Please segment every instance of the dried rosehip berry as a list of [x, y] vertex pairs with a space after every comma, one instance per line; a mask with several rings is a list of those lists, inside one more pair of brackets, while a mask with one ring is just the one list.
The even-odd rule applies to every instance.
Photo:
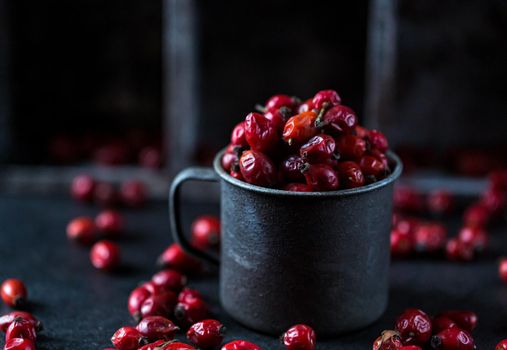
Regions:
[[173, 322], [166, 318], [161, 316], [149, 316], [142, 319], [136, 327], [139, 332], [150, 341], [163, 340], [170, 340], [174, 339], [176, 332], [180, 329]]
[[309, 99], [308, 99], [299, 105], [297, 109], [297, 113], [301, 113], [306, 112], [310, 110], [314, 109], [312, 100], [314, 100], [311, 98]]
[[405, 256], [412, 252], [414, 247], [413, 239], [411, 234], [406, 232], [395, 229], [391, 230], [390, 243], [391, 254], [395, 256]]
[[84, 244], [91, 244], [96, 238], [97, 232], [97, 228], [92, 218], [86, 217], [79, 217], [70, 221], [67, 226], [66, 231], [68, 239]]
[[206, 303], [201, 299], [190, 299], [183, 302], [179, 302], [174, 309], [174, 313], [177, 321], [183, 326], [187, 327], [195, 323], [208, 318], [209, 314], [208, 307]]
[[437, 223], [425, 223], [418, 226], [414, 233], [415, 249], [420, 252], [425, 252], [432, 253], [437, 251], [445, 247], [447, 236], [447, 231], [444, 225]]
[[363, 174], [367, 177], [373, 177], [377, 179], [383, 178], [386, 174], [387, 169], [385, 167], [383, 162], [372, 156], [364, 155], [359, 161], [359, 165]]
[[155, 285], [160, 286], [164, 288], [164, 290], [170, 290], [176, 292], [180, 292], [187, 283], [187, 277], [179, 272], [175, 270], [170, 269], [166, 269], [155, 273], [152, 277], [152, 281]]
[[147, 344], [147, 340], [136, 328], [130, 327], [122, 327], [115, 332], [111, 339], [112, 343], [117, 350], [137, 350], [141, 346]]
[[221, 350], [262, 350], [259, 346], [253, 343], [243, 340], [237, 340], [230, 342], [222, 346]]
[[[447, 318], [451, 320], [460, 328], [469, 332], [472, 332], [476, 328], [478, 320], [477, 314], [471, 311], [465, 310], [450, 310], [443, 313], [439, 316]], [[446, 328], [451, 328], [450, 326]]]
[[324, 131], [332, 135], [340, 135], [345, 133], [348, 134], [352, 132], [357, 124], [357, 118], [355, 112], [350, 108], [346, 106], [342, 105], [338, 105], [333, 107], [326, 112], [321, 119], [316, 121], [316, 127], [320, 128], [324, 128]]
[[143, 205], [146, 201], [147, 194], [147, 190], [145, 186], [141, 181], [135, 180], [129, 180], [131, 181], [126, 181], [121, 184], [120, 191], [120, 196], [124, 204], [130, 207], [139, 207]]
[[105, 210], [99, 213], [95, 219], [95, 224], [97, 228], [101, 231], [105, 233], [112, 234], [116, 234], [122, 231], [123, 227], [123, 220], [121, 216], [117, 211], [111, 210]]
[[3, 349], [6, 350], [36, 350], [35, 344], [32, 340], [19, 338], [14, 338], [7, 340]]
[[430, 192], [427, 199], [427, 203], [429, 211], [435, 214], [440, 214], [438, 215], [449, 213], [452, 209], [453, 205], [453, 201], [452, 194], [446, 190], [441, 189], [439, 190], [435, 190]]
[[429, 316], [421, 310], [411, 308], [413, 309], [407, 309], [397, 318], [395, 329], [399, 332], [404, 344], [407, 345], [412, 345], [425, 344], [430, 339], [432, 332], [432, 325]]
[[274, 186], [277, 180], [277, 176], [276, 169], [271, 159], [261, 152], [251, 150], [243, 152], [239, 162], [241, 173], [246, 182], [259, 186], [270, 187]]
[[326, 191], [337, 190], [339, 187], [339, 179], [337, 174], [330, 166], [323, 164], [310, 164], [306, 163], [302, 171], [305, 177], [307, 184], [311, 187], [313, 191]]
[[399, 220], [396, 224], [395, 228], [399, 231], [410, 234], [412, 235], [420, 224], [421, 224], [420, 220], [418, 218], [410, 217], [404, 217]]
[[501, 169], [491, 172], [488, 177], [489, 187], [489, 188], [496, 191], [503, 191], [503, 192], [507, 191], [507, 169]]
[[94, 178], [90, 176], [86, 175], [79, 175], [72, 180], [71, 189], [71, 196], [77, 200], [85, 202], [89, 202], [93, 199], [93, 195], [96, 182]]
[[300, 148], [300, 154], [303, 159], [311, 163], [318, 163], [323, 162], [331, 158], [336, 148], [336, 144], [334, 139], [330, 136], [325, 134], [321, 134], [313, 137], [306, 143]]
[[22, 319], [26, 321], [30, 322], [37, 332], [42, 330], [43, 327], [41, 322], [30, 313], [23, 311], [13, 311], [0, 317], [0, 331], [5, 332], [12, 322], [16, 319]]
[[245, 121], [242, 121], [235, 126], [231, 134], [231, 144], [236, 146], [247, 147], [248, 147], [248, 145], [245, 134]]
[[187, 303], [191, 301], [193, 299], [202, 299], [202, 295], [196, 290], [186, 287], [179, 293], [178, 298], [178, 302]]
[[464, 223], [466, 226], [470, 226], [483, 227], [487, 225], [491, 217], [490, 210], [489, 212], [488, 208], [481, 203], [477, 203], [470, 206], [465, 210], [463, 218]]
[[338, 172], [341, 185], [345, 188], [354, 188], [363, 186], [365, 182], [365, 179], [360, 167], [358, 164], [352, 161], [347, 161], [343, 162], [340, 162], [337, 167], [337, 172]]
[[402, 211], [413, 212], [419, 212], [421, 209], [424, 202], [422, 197], [420, 193], [416, 189], [406, 186], [396, 186], [394, 193], [394, 204], [395, 208]]
[[208, 319], [196, 323], [192, 325], [186, 333], [187, 339], [201, 349], [209, 349], [218, 347], [222, 343], [224, 336], [225, 328], [221, 322], [212, 319]]
[[151, 293], [146, 287], [147, 286], [143, 285], [138, 287], [131, 292], [128, 301], [128, 309], [133, 318], [137, 321], [139, 321], [141, 317], [141, 307], [145, 300], [150, 297]]
[[501, 280], [502, 281], [505, 283], [507, 283], [507, 258], [502, 258], [499, 263], [498, 269], [498, 273]]
[[[170, 343], [169, 341], [165, 340], [157, 340], [157, 341], [145, 345], [137, 349], [140, 350], [159, 350], [164, 349], [164, 346]], [[109, 349], [104, 349], [107, 350]], [[113, 350], [115, 349], [110, 349]]]
[[149, 316], [156, 316], [171, 317], [174, 308], [177, 302], [177, 294], [171, 291], [164, 291], [162, 292], [154, 293], [144, 300], [140, 308], [140, 315], [142, 319]]
[[279, 138], [277, 126], [263, 115], [258, 113], [249, 113], [245, 119], [245, 137], [252, 150], [267, 153], [275, 150], [279, 142]]
[[473, 260], [474, 256], [474, 250], [472, 246], [467, 245], [462, 242], [456, 237], [449, 240], [446, 245], [446, 256], [448, 260], [455, 261], [468, 261]]
[[400, 350], [422, 350], [422, 348], [416, 345], [406, 345], [408, 346], [403, 346], [398, 349]]
[[239, 160], [238, 153], [239, 155], [241, 149], [239, 146], [235, 146], [231, 144], [227, 147], [227, 148], [222, 157], [221, 162], [223, 168], [227, 171], [231, 171], [235, 165], [237, 165]]
[[505, 340], [502, 340], [496, 345], [495, 350], [507, 350], [507, 339], [503, 339]]
[[356, 125], [354, 129], [356, 136], [360, 137], [361, 138], [366, 140], [368, 138], [369, 134], [369, 130], [366, 128], [359, 125]]
[[341, 99], [337, 92], [333, 90], [322, 90], [317, 93], [313, 98], [312, 103], [314, 108], [319, 109], [323, 108], [324, 107], [330, 107], [338, 105], [341, 103]]
[[219, 246], [220, 240], [220, 221], [217, 217], [210, 215], [206, 215], [199, 217], [193, 221], [191, 230], [192, 236], [192, 244], [199, 248], [206, 249], [210, 249], [215, 248]]
[[312, 192], [312, 188], [310, 185], [299, 183], [290, 183], [284, 186], [284, 190], [288, 191], [297, 192]]
[[6, 331], [5, 339], [8, 341], [11, 339], [17, 338], [28, 339], [34, 341], [36, 340], [37, 336], [35, 328], [31, 322], [21, 318], [17, 318], [10, 324]]
[[279, 136], [280, 136], [283, 131], [284, 126], [288, 118], [292, 116], [292, 114], [291, 110], [285, 107], [281, 107], [280, 109], [272, 110], [274, 111], [269, 111], [264, 114], [264, 117], [272, 122], [272, 123], [275, 127]]
[[366, 151], [366, 142], [362, 139], [354, 135], [343, 135], [337, 139], [337, 148], [341, 159], [348, 160], [359, 160], [363, 156]]
[[387, 139], [383, 133], [377, 130], [370, 130], [368, 134], [368, 138], [373, 147], [384, 153], [388, 150], [389, 147]]
[[373, 343], [373, 350], [395, 350], [399, 349], [403, 346], [400, 335], [397, 331], [389, 330], [384, 330], [381, 334]]
[[299, 101], [300, 100], [295, 97], [290, 96], [281, 94], [272, 96], [266, 103], [265, 108], [266, 112], [278, 110], [283, 107], [285, 107], [291, 110], [296, 110]]
[[500, 214], [505, 207], [506, 201], [506, 192], [492, 189], [488, 189], [481, 195], [480, 203], [486, 207], [492, 216]]
[[475, 349], [475, 345], [473, 339], [469, 333], [456, 327], [446, 329], [435, 335], [431, 339], [431, 344], [432, 348], [436, 349], [449, 350], [471, 350]]
[[288, 119], [284, 127], [283, 134], [283, 140], [287, 142], [289, 145], [296, 144], [303, 144], [310, 138], [318, 133], [318, 130], [315, 126], [315, 122], [317, 118], [317, 114], [313, 111], [307, 111], [294, 116]]
[[298, 324], [288, 329], [282, 336], [282, 341], [285, 346], [287, 350], [314, 350], [316, 345], [316, 335], [314, 330], [310, 327], [306, 325], [302, 324]]
[[458, 326], [454, 321], [447, 317], [443, 315], [437, 315], [432, 321], [432, 330], [434, 333], [438, 333], [446, 329], [454, 327], [458, 327]]
[[485, 230], [479, 227], [473, 226], [466, 227], [462, 227], [458, 234], [458, 239], [464, 244], [470, 247], [477, 252], [482, 252], [487, 247], [488, 241], [488, 236]]
[[187, 344], [179, 342], [170, 342], [159, 349], [161, 350], [196, 350], [195, 348]]
[[173, 243], [162, 253], [158, 259], [158, 264], [161, 266], [174, 269], [179, 271], [183, 273], [194, 273], [200, 270], [201, 265], [199, 261], [185, 252], [178, 243]]
[[282, 176], [286, 181], [293, 182], [297, 182], [304, 181], [304, 176], [301, 172], [305, 162], [302, 158], [297, 155], [291, 155], [283, 161], [280, 166], [280, 171]]
[[110, 271], [114, 269], [119, 265], [120, 259], [120, 250], [117, 244], [110, 241], [103, 240], [96, 243], [92, 248], [90, 252], [90, 259], [94, 267], [100, 270]]
[[1, 285], [0, 288], [0, 294], [1, 298], [6, 305], [16, 308], [25, 305], [27, 300], [27, 290], [23, 282], [18, 279], [13, 278], [5, 280]]

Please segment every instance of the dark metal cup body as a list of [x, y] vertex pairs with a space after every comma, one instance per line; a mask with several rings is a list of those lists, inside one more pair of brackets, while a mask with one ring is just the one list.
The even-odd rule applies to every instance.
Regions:
[[374, 184], [356, 189], [331, 192], [297, 193], [258, 187], [233, 179], [220, 168], [220, 153], [215, 160], [214, 169], [219, 178], [221, 189], [221, 210], [222, 232], [220, 266], [220, 299], [225, 310], [235, 319], [246, 326], [263, 333], [280, 334], [294, 324], [303, 323], [311, 325], [318, 334], [331, 336], [363, 328], [379, 318], [387, 306], [388, 293], [389, 245], [392, 210], [393, 183], [401, 172], [401, 163], [395, 155], [390, 156], [396, 164], [394, 171], [389, 177]]

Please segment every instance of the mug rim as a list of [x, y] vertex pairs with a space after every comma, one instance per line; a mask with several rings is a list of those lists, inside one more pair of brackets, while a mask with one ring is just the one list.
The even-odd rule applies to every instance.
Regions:
[[213, 163], [213, 167], [215, 171], [220, 177], [223, 180], [235, 186], [254, 192], [278, 196], [311, 197], [330, 197], [347, 196], [362, 193], [369, 192], [387, 185], [394, 182], [401, 175], [403, 168], [401, 160], [394, 152], [388, 151], [386, 154], [389, 159], [395, 163], [394, 171], [385, 178], [379, 181], [363, 186], [355, 188], [332, 191], [298, 192], [294, 191], [289, 191], [281, 189], [271, 188], [254, 185], [237, 179], [231, 176], [224, 170], [221, 164], [222, 155], [225, 153], [226, 147], [225, 147], [216, 154]]

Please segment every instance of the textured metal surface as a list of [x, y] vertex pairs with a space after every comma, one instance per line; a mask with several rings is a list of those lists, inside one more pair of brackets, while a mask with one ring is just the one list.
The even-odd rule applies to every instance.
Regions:
[[[393, 183], [401, 173], [401, 164], [396, 156], [390, 155], [397, 165], [392, 175], [377, 183], [357, 189], [329, 192], [299, 193], [259, 187], [235, 180], [220, 168], [220, 152], [214, 161], [215, 171], [221, 178], [221, 205], [222, 237], [220, 275], [220, 299], [225, 310], [234, 318], [243, 324], [258, 331], [271, 334], [279, 334], [293, 324], [308, 323], [321, 335], [334, 335], [362, 328], [379, 318], [385, 309], [387, 302], [389, 255], [389, 236], [391, 221]], [[202, 257], [208, 258], [191, 247], [185, 240], [180, 226], [178, 205], [179, 185], [188, 180], [213, 181], [213, 174], [210, 169], [190, 168], [179, 174], [171, 187], [170, 210], [174, 237], [188, 250]]]

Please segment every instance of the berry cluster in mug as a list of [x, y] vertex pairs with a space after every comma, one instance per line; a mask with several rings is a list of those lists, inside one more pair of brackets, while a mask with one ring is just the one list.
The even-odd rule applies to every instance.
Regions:
[[324, 90], [318, 92], [314, 97], [302, 102], [298, 98], [280, 94], [270, 98], [260, 112], [249, 113], [244, 120], [237, 124], [231, 133], [231, 141], [222, 157], [222, 167], [234, 178], [259, 186], [301, 192], [330, 191], [360, 187], [377, 181], [387, 176], [391, 171], [386, 153], [388, 149], [388, 140], [381, 131], [367, 129], [359, 125], [356, 113], [350, 108], [342, 104], [339, 96], [335, 90]]

